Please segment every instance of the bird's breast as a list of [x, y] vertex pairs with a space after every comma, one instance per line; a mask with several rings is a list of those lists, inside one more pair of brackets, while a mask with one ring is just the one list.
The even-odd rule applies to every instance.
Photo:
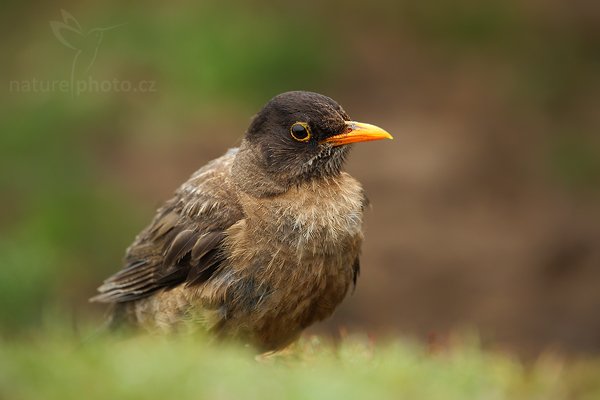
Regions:
[[290, 190], [285, 194], [270, 198], [240, 197], [246, 217], [228, 230], [226, 246], [228, 250], [230, 270], [215, 281], [212, 285], [227, 292], [222, 306], [223, 330], [235, 330], [240, 326], [246, 327], [253, 339], [265, 347], [276, 347], [292, 339], [305, 327], [330, 315], [345, 296], [353, 280], [353, 265], [359, 253], [362, 239], [362, 219], [364, 200], [362, 189], [358, 182], [346, 174], [333, 180], [308, 183]]
[[241, 200], [247, 217], [247, 229], [257, 232], [265, 240], [271, 240], [294, 250], [299, 257], [323, 254], [334, 255], [343, 250], [345, 246], [362, 236], [363, 209], [365, 200], [362, 188], [358, 182], [349, 175], [344, 173], [337, 177], [308, 182], [293, 188], [283, 194], [269, 198], [248, 198]]

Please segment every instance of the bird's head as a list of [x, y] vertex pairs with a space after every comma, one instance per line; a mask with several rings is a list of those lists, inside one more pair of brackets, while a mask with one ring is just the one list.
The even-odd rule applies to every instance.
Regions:
[[243, 175], [248, 175], [249, 170], [253, 176], [248, 178], [258, 183], [255, 179], [270, 180], [273, 187], [279, 188], [274, 192], [286, 190], [292, 185], [313, 179], [330, 177], [339, 174], [352, 143], [385, 139], [392, 139], [391, 135], [377, 126], [352, 121], [340, 105], [331, 98], [317, 93], [300, 91], [282, 93], [270, 100], [254, 118], [248, 129], [236, 161], [238, 171]]

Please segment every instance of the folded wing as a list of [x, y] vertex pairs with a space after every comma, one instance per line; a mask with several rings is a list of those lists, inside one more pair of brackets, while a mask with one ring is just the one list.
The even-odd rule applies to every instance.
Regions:
[[90, 301], [109, 303], [121, 303], [140, 299], [151, 295], [156, 291], [182, 285], [199, 285], [209, 280], [226, 267], [227, 255], [223, 245], [226, 230], [243, 217], [242, 209], [230, 185], [230, 168], [235, 152], [231, 151], [228, 154], [212, 162], [194, 174], [158, 212], [151, 224], [141, 232], [127, 251], [124, 268], [107, 279], [98, 289], [99, 294]]

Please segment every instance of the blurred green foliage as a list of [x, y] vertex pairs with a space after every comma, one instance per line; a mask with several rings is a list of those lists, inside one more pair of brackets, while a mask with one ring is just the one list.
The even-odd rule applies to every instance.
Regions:
[[600, 394], [598, 377], [600, 366], [589, 362], [568, 363], [548, 355], [528, 367], [502, 354], [481, 352], [476, 342], [467, 340], [435, 353], [409, 342], [398, 342], [376, 345], [362, 338], [348, 338], [338, 347], [320, 343], [316, 338], [302, 342], [285, 353], [256, 360], [249, 349], [223, 345], [216, 346], [206, 345], [206, 338], [182, 337], [168, 339], [145, 336], [133, 338], [99, 337], [82, 342], [75, 338], [61, 334], [34, 338], [28, 342], [0, 343], [0, 397], [10, 399], [76, 399], [84, 395], [90, 399], [122, 398], [133, 399], [196, 399], [263, 398], [310, 399], [469, 399], [596, 399]]
[[552, 144], [551, 156], [553, 168], [553, 172], [569, 185], [578, 188], [597, 188], [600, 184], [600, 158], [594, 145], [591, 140], [584, 135], [573, 133], [557, 137]]

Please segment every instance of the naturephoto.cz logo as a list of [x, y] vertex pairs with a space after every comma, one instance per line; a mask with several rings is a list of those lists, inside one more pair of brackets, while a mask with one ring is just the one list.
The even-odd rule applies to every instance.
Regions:
[[91, 75], [92, 68], [98, 56], [104, 37], [125, 24], [121, 24], [85, 30], [72, 14], [61, 9], [62, 21], [50, 21], [51, 30], [58, 41], [73, 52], [68, 79], [58, 80], [46, 80], [34, 78], [27, 80], [15, 80], [9, 81], [9, 88], [10, 92], [31, 93], [64, 92], [76, 96], [86, 93], [132, 92], [148, 93], [156, 91], [156, 82], [147, 80], [135, 81], [114, 79], [110, 80], [96, 80]]
[[156, 81], [150, 80], [143, 80], [135, 82], [115, 79], [111, 80], [95, 80], [90, 75], [87, 79], [67, 80], [42, 80], [35, 78], [27, 80], [12, 80], [8, 83], [10, 92], [27, 93], [47, 93], [54, 92], [71, 93], [74, 97], [86, 93], [134, 92], [145, 93], [156, 92]]

